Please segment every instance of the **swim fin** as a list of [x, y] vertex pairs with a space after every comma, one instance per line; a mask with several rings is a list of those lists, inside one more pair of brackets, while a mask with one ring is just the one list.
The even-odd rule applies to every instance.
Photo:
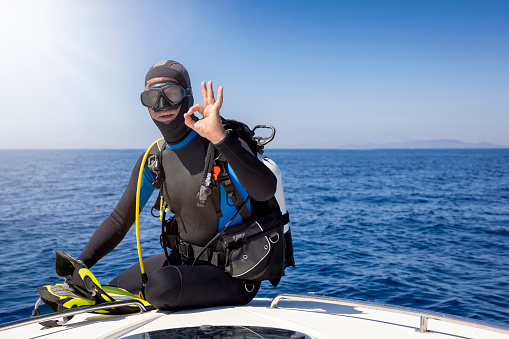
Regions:
[[98, 280], [86, 266], [83, 262], [77, 260], [71, 256], [61, 251], [56, 250], [56, 256], [55, 265], [56, 273], [68, 281], [70, 285], [81, 291], [86, 296], [95, 299], [97, 304], [114, 301], [102, 290], [102, 287]]
[[[64, 284], [51, 284], [39, 287], [38, 290], [40, 297], [32, 314], [34, 316], [41, 314], [38, 308], [41, 300], [55, 312], [61, 312], [73, 308], [78, 307], [95, 305], [120, 300], [130, 300], [142, 302], [146, 309], [154, 309], [147, 301], [141, 299], [121, 288], [106, 285], [102, 286], [97, 279], [85, 265], [64, 252], [56, 251], [56, 257], [55, 266], [57, 274], [66, 280]], [[139, 306], [133, 305], [117, 307], [104, 310], [95, 311], [95, 313], [110, 314], [117, 314], [117, 315], [134, 313], [139, 311]], [[71, 317], [63, 322], [52, 322], [43, 324], [46, 326], [58, 326], [68, 321]]]

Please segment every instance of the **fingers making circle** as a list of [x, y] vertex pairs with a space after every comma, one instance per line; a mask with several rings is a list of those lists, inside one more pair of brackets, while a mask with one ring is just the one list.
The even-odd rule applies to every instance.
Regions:
[[[185, 124], [197, 132], [201, 136], [209, 140], [214, 143], [216, 143], [224, 139], [226, 133], [221, 122], [220, 112], [219, 112], [223, 102], [223, 88], [221, 85], [218, 89], [218, 96], [216, 102], [211, 80], [207, 84], [204, 80], [201, 84], [202, 95], [204, 100], [204, 105], [197, 104], [190, 107], [188, 111], [184, 114]], [[196, 111], [202, 115], [202, 119], [193, 119], [193, 115]]]
[[199, 112], [200, 114], [204, 115], [204, 113], [205, 107], [199, 104], [194, 104], [196, 105], [191, 106], [188, 111], [184, 114], [184, 124], [193, 129], [194, 129], [195, 122], [192, 118], [193, 113], [195, 112]]
[[191, 106], [188, 111], [185, 115], [189, 115], [189, 116], [193, 114], [194, 112], [198, 112], [202, 115], [204, 115], [205, 109], [206, 108], [202, 105], [200, 104], [196, 104], [192, 106]]

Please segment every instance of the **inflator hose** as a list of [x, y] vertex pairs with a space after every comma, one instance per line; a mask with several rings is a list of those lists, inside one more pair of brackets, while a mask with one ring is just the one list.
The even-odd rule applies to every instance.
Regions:
[[[140, 240], [139, 227], [140, 200], [140, 195], [142, 178], [145, 165], [146, 161], [151, 150], [155, 144], [165, 138], [160, 138], [151, 144], [145, 153], [141, 163], [138, 178], [137, 184], [136, 199], [135, 218], [136, 222], [136, 235], [138, 255], [139, 259], [140, 267], [142, 278], [142, 287], [141, 291], [143, 291], [144, 287], [148, 280], [148, 277], [145, 272], [142, 257]], [[140, 297], [144, 299], [144, 298], [140, 293]]]

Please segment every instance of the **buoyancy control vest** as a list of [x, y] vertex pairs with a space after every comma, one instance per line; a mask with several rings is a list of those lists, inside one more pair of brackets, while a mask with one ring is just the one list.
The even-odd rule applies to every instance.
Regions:
[[[273, 139], [276, 130], [270, 126], [258, 126], [251, 130], [245, 124], [232, 120], [223, 119], [223, 124], [228, 133], [242, 140], [264, 165], [273, 172], [277, 180], [277, 189], [274, 197], [267, 201], [262, 202], [249, 200], [248, 194], [240, 184], [233, 171], [225, 159], [218, 154], [208, 141], [192, 131], [187, 141], [179, 145], [169, 145], [162, 141], [152, 149], [148, 158], [148, 166], [155, 179], [153, 185], [161, 191], [154, 208], [160, 209], [162, 224], [161, 244], [166, 251], [166, 247], [177, 250], [185, 264], [195, 263], [197, 258], [224, 269], [233, 276], [246, 280], [269, 280], [276, 286], [286, 266], [295, 266], [289, 219], [284, 198], [281, 173], [274, 161], [262, 155], [264, 145]], [[272, 129], [271, 137], [254, 137], [254, 130], [262, 127]], [[209, 190], [205, 196], [206, 203], [199, 204], [202, 189]], [[172, 218], [166, 219], [167, 209], [163, 207], [163, 202], [173, 214]], [[223, 236], [211, 245], [210, 240], [217, 236], [219, 231]], [[261, 252], [254, 254], [249, 246], [262, 248]], [[207, 173], [207, 158], [214, 163], [208, 166], [212, 173]], [[272, 270], [262, 265], [281, 266]], [[227, 236], [234, 233], [242, 232], [232, 237]], [[222, 230], [227, 224], [231, 229]], [[246, 266], [244, 262], [255, 260]], [[239, 247], [238, 241], [245, 243]], [[252, 268], [256, 263], [258, 270]], [[207, 254], [201, 255], [205, 249]]]
[[[161, 194], [164, 200], [168, 205], [170, 210], [175, 216], [178, 227], [179, 236], [183, 241], [197, 245], [203, 246], [218, 232], [217, 227], [218, 221], [215, 208], [213, 204], [209, 203], [202, 207], [197, 206], [196, 201], [196, 195], [202, 181], [204, 165], [208, 142], [207, 140], [197, 135], [183, 147], [176, 149], [171, 149], [165, 144], [162, 145], [162, 150], [159, 156], [164, 173], [164, 177], [161, 189]], [[149, 157], [149, 167], [151, 162]]]

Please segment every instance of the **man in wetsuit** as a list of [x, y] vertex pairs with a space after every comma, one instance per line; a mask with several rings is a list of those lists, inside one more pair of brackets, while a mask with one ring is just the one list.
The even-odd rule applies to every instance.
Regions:
[[[163, 195], [177, 221], [179, 239], [186, 244], [205, 246], [210, 239], [221, 230], [237, 211], [231, 202], [231, 196], [221, 190], [219, 208], [209, 201], [203, 207], [197, 206], [197, 195], [203, 175], [207, 149], [210, 142], [226, 163], [226, 169], [233, 184], [235, 200], [242, 202], [248, 195], [252, 198], [246, 206], [248, 212], [236, 218], [231, 227], [239, 224], [251, 216], [263, 214], [268, 200], [272, 198], [276, 190], [276, 179], [272, 172], [250, 151], [245, 142], [230, 134], [223, 127], [219, 114], [223, 99], [223, 88], [219, 87], [216, 101], [211, 82], [201, 84], [204, 105], [194, 105], [189, 75], [184, 66], [175, 61], [163, 60], [152, 66], [145, 77], [145, 90], [142, 94], [142, 104], [147, 106], [152, 119], [165, 139], [157, 144], [157, 150], [162, 156], [162, 166], [165, 172]], [[144, 264], [148, 279], [145, 291], [146, 300], [159, 309], [175, 309], [224, 305], [239, 305], [248, 303], [257, 294], [259, 283], [249, 285], [228, 275], [223, 269], [210, 264], [191, 265], [185, 254], [172, 250], [168, 261], [164, 253], [145, 259]], [[125, 191], [116, 207], [93, 234], [78, 258], [90, 268], [100, 259], [116, 247], [124, 237], [134, 222], [136, 205], [136, 187], [143, 154], [135, 166]], [[139, 264], [135, 264], [114, 278], [110, 284], [137, 294], [142, 284]], [[145, 165], [141, 189], [140, 208], [144, 207], [153, 191], [154, 173]], [[202, 115], [201, 120], [194, 116], [195, 111]]]

